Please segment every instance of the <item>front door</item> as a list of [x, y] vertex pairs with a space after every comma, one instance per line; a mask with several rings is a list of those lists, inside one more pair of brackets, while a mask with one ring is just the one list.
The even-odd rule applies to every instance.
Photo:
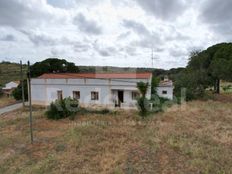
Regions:
[[118, 91], [118, 95], [119, 107], [121, 107], [121, 103], [125, 102], [124, 101], [124, 92], [122, 91]]

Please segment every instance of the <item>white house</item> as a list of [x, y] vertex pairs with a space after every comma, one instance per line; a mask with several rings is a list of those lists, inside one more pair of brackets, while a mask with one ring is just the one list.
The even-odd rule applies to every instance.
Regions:
[[10, 96], [12, 92], [15, 88], [17, 88], [20, 83], [19, 81], [12, 81], [10, 82], [5, 84], [5, 87], [2, 88], [4, 94], [7, 94], [5, 95]]
[[78, 99], [81, 105], [86, 106], [94, 106], [115, 107], [119, 107], [128, 108], [136, 106], [136, 99], [139, 94], [137, 88], [137, 82], [149, 82], [149, 87], [146, 98], [151, 98], [151, 87], [152, 73], [92, 73], [83, 74], [71, 73], [64, 73], [62, 74], [45, 74], [37, 78], [32, 79], [31, 81], [32, 103], [38, 105], [49, 105], [51, 102], [61, 98], [70, 97]]
[[173, 82], [167, 78], [165, 78], [162, 82], [161, 80], [157, 88], [156, 89], [158, 96], [172, 100], [173, 100], [173, 88], [174, 90]]

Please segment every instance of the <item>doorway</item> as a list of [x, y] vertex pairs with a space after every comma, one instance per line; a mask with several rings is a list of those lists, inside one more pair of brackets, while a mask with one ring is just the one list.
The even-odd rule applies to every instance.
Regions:
[[121, 103], [125, 102], [124, 101], [124, 91], [118, 91], [118, 95], [119, 107], [121, 107]]

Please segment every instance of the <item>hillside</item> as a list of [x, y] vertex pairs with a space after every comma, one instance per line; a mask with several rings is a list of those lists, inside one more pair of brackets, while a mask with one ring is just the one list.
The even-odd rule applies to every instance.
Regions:
[[[0, 65], [0, 85], [4, 85], [6, 83], [11, 81], [20, 80], [20, 64], [7, 62], [1, 62]], [[26, 65], [23, 66], [24, 74], [24, 78], [26, 78]]]
[[[183, 68], [175, 68], [168, 70], [159, 69], [147, 68], [137, 68], [123, 67], [103, 66], [78, 66], [80, 73], [89, 73], [96, 72], [100, 73], [105, 72], [146, 72], [144, 71], [153, 72], [153, 73], [155, 76], [159, 76], [168, 75], [172, 78], [173, 75], [178, 74], [181, 70], [182, 72]], [[0, 85], [2, 85], [8, 82], [16, 80], [20, 80], [20, 64], [16, 63], [6, 62], [1, 62], [0, 65]], [[24, 78], [26, 78], [26, 75], [27, 67], [25, 64], [23, 67], [24, 74]]]

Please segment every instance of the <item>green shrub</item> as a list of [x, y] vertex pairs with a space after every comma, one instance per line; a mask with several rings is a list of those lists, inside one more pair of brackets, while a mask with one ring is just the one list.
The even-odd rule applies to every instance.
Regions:
[[71, 97], [60, 100], [56, 100], [56, 101], [51, 103], [48, 109], [45, 113], [48, 119], [52, 119], [56, 120], [65, 118], [70, 117], [70, 119], [74, 119], [76, 113], [78, 112], [79, 108], [79, 104], [78, 100], [74, 99], [71, 99]]
[[149, 100], [148, 99], [144, 97], [141, 97], [137, 99], [137, 108], [138, 106], [140, 116], [144, 118], [148, 115], [149, 111]]
[[150, 102], [151, 104], [152, 102], [152, 110], [149, 111], [153, 113], [160, 112], [166, 110], [166, 108], [167, 108], [173, 105], [174, 102], [175, 104], [175, 101], [170, 100], [166, 98], [160, 97], [157, 95], [152, 95]]
[[[17, 100], [22, 100], [22, 84], [21, 82], [15, 90], [14, 88], [14, 91], [12, 93], [13, 97]], [[27, 80], [24, 80], [23, 84], [24, 86], [24, 94], [25, 100], [28, 100], [28, 89]]]

